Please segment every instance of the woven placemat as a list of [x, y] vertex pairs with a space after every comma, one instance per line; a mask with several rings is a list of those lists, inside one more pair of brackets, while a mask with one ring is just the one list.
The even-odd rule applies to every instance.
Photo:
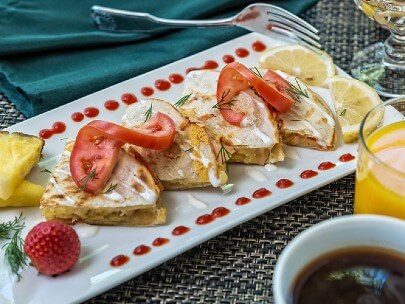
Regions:
[[[278, 256], [284, 247], [300, 232], [316, 223], [329, 218], [352, 213], [354, 182], [354, 175], [350, 175], [235, 228], [175, 258], [170, 261], [87, 302], [87, 304], [171, 303], [272, 303], [272, 280], [273, 270]], [[365, 17], [354, 5], [353, 0], [321, 0], [316, 6], [302, 16], [320, 30], [324, 47], [332, 55], [339, 66], [347, 71], [353, 53], [368, 45], [384, 39], [388, 34]], [[0, 93], [0, 129], [19, 122], [26, 118]]]

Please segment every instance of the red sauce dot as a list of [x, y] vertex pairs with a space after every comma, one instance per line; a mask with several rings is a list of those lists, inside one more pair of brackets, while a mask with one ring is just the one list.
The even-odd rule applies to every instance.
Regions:
[[155, 81], [155, 87], [159, 90], [164, 91], [168, 90], [171, 86], [170, 82], [166, 81], [168, 80], [159, 79]]
[[230, 213], [230, 210], [224, 207], [218, 207], [213, 210], [211, 214], [213, 218], [218, 218], [223, 217]]
[[84, 115], [83, 114], [79, 112], [76, 112], [71, 115], [72, 120], [76, 122], [80, 122], [84, 119]]
[[215, 69], [219, 66], [217, 62], [212, 60], [208, 60], [206, 61], [205, 61], [204, 65], [200, 67], [193, 67], [189, 68], [186, 70], [186, 74], [187, 74], [192, 71], [206, 69]]
[[241, 197], [237, 199], [235, 203], [237, 205], [243, 205], [247, 204], [251, 202], [251, 199], [250, 199], [246, 197]]
[[153, 246], [161, 246], [169, 242], [169, 239], [165, 238], [161, 238], [159, 237], [155, 239], [152, 243]]
[[179, 83], [183, 82], [184, 79], [182, 75], [178, 74], [171, 74], [169, 77], [169, 81], [175, 84], [179, 84]]
[[122, 93], [121, 100], [122, 102], [128, 105], [135, 103], [138, 101], [135, 95], [130, 93], [124, 93], [123, 95]]
[[313, 170], [307, 170], [303, 171], [300, 175], [300, 176], [302, 179], [306, 179], [311, 178], [318, 175], [318, 172], [317, 172]]
[[61, 134], [62, 133], [66, 130], [66, 126], [64, 122], [62, 122], [58, 121], [53, 124], [52, 129], [53, 133], [57, 134]]
[[154, 92], [153, 88], [149, 87], [143, 87], [141, 90], [141, 94], [145, 96], [151, 96]]
[[118, 267], [123, 265], [129, 261], [129, 257], [125, 255], [117, 255], [110, 261], [110, 265], [114, 267]]
[[203, 215], [198, 217], [196, 221], [196, 224], [200, 225], [204, 225], [209, 223], [213, 221], [214, 219], [214, 217], [210, 214], [205, 214]]
[[105, 108], [108, 110], [113, 111], [119, 108], [119, 103], [115, 100], [107, 100], [104, 104]]
[[140, 245], [138, 246], [133, 250], [133, 254], [136, 255], [143, 255], [151, 251], [151, 248], [148, 246], [144, 245]]
[[239, 48], [235, 50], [235, 54], [239, 57], [243, 58], [248, 56], [249, 55], [249, 51], [247, 49], [243, 48]]
[[337, 166], [333, 163], [328, 161], [326, 162], [322, 162], [318, 167], [319, 170], [328, 170], [333, 168]]
[[41, 131], [40, 129], [39, 136], [40, 137], [43, 139], [47, 139], [49, 138], [53, 135], [53, 131], [49, 129], [42, 129]]
[[231, 63], [235, 61], [234, 57], [231, 55], [224, 55], [222, 58], [225, 64], [226, 63], [228, 64]]
[[186, 233], [191, 229], [185, 226], [177, 226], [179, 227], [175, 227], [172, 232], [172, 235], [178, 236]]
[[279, 188], [286, 188], [290, 187], [294, 184], [291, 180], [287, 179], [281, 179], [276, 182], [276, 186]]
[[265, 188], [261, 188], [257, 190], [252, 194], [253, 198], [261, 198], [271, 195], [272, 193], [271, 191]]
[[347, 153], [342, 155], [339, 158], [340, 161], [343, 162], [348, 162], [355, 159], [355, 156], [351, 155], [353, 154]]
[[98, 116], [99, 112], [99, 110], [97, 108], [93, 107], [87, 107], [89, 108], [85, 108], [83, 112], [84, 112], [84, 115], [90, 118], [92, 118]]
[[264, 43], [260, 41], [257, 41], [252, 44], [252, 49], [257, 52], [261, 52], [265, 50], [267, 48], [265, 44]]

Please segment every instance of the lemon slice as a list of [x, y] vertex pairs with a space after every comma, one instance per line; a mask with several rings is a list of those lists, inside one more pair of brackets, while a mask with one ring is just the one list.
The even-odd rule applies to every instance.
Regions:
[[[348, 143], [352, 142], [358, 139], [358, 136], [360, 124], [365, 115], [373, 108], [381, 103], [381, 99], [374, 89], [361, 81], [350, 78], [335, 76], [328, 81], [332, 99], [334, 103], [337, 117], [342, 129], [344, 141]], [[367, 134], [375, 129], [381, 121], [383, 116], [383, 111], [375, 111], [373, 115], [368, 120], [365, 131]]]
[[300, 45], [288, 45], [286, 46], [275, 47], [270, 49], [262, 55], [259, 61], [261, 67], [284, 72], [294, 76], [298, 78], [302, 81], [310, 85], [317, 86], [326, 86], [326, 82], [327, 78], [334, 76], [336, 73], [334, 64], [332, 58], [326, 53], [317, 49], [313, 50]]

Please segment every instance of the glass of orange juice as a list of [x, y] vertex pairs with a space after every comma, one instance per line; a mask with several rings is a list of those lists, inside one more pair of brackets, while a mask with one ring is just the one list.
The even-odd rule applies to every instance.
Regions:
[[356, 176], [354, 212], [358, 213], [381, 214], [405, 219], [405, 109], [405, 96], [403, 96], [384, 103], [371, 110], [365, 117], [360, 127], [359, 153]]

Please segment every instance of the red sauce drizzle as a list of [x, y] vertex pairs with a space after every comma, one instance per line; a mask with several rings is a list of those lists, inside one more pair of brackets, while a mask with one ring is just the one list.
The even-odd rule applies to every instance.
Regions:
[[130, 93], [124, 93], [121, 97], [121, 101], [126, 104], [129, 105], [134, 103], [138, 101], [135, 95]]
[[43, 139], [47, 139], [49, 138], [53, 135], [53, 131], [49, 129], [42, 129], [41, 131], [40, 129], [39, 136], [40, 137]]
[[155, 239], [152, 243], [153, 246], [161, 246], [169, 242], [169, 239], [165, 238], [161, 238], [159, 237]]
[[217, 62], [212, 60], [209, 60], [205, 61], [204, 65], [200, 67], [193, 67], [189, 68], [186, 70], [186, 74], [187, 74], [192, 71], [198, 70], [209, 69], [215, 69], [219, 66]]
[[112, 258], [110, 262], [110, 266], [117, 267], [121, 266], [128, 262], [129, 261], [129, 257], [125, 255], [118, 255], [113, 258]]
[[351, 155], [353, 154], [348, 153], [341, 155], [339, 158], [340, 161], [343, 162], [347, 162], [351, 161], [355, 159], [355, 156]]
[[159, 90], [164, 91], [168, 90], [171, 86], [170, 82], [166, 80], [160, 79], [159, 79], [155, 81], [155, 87]]
[[84, 109], [84, 115], [90, 118], [92, 118], [98, 116], [99, 112], [99, 110], [97, 108], [93, 107], [89, 107]]
[[76, 122], [80, 122], [84, 119], [84, 115], [83, 114], [79, 112], [76, 112], [71, 115], [72, 120]]
[[260, 41], [257, 41], [252, 44], [252, 49], [257, 52], [261, 52], [265, 50], [267, 48], [265, 44], [264, 43]]
[[66, 129], [66, 126], [64, 122], [57, 121], [59, 122], [55, 122], [52, 127], [52, 130], [54, 134], [59, 134], [63, 133]]
[[173, 74], [169, 75], [169, 81], [175, 84], [179, 84], [179, 83], [183, 82], [184, 79], [182, 75], [178, 74]]
[[222, 58], [224, 62], [224, 63], [228, 64], [234, 62], [235, 60], [235, 58], [231, 55], [224, 55]]
[[261, 198], [271, 195], [272, 193], [271, 191], [265, 188], [261, 188], [257, 190], [252, 194], [253, 198]]
[[115, 100], [107, 100], [104, 104], [105, 108], [108, 110], [113, 111], [119, 108], [119, 103]]
[[172, 232], [172, 235], [178, 236], [186, 233], [191, 229], [185, 226], [178, 226], [174, 228]]
[[143, 255], [151, 251], [151, 248], [148, 246], [142, 244], [142, 245], [137, 246], [133, 251], [133, 254], [136, 255]]
[[149, 87], [143, 87], [141, 90], [141, 94], [145, 96], [151, 96], [154, 92], [153, 88]]
[[213, 218], [218, 218], [223, 217], [230, 213], [230, 210], [224, 207], [219, 207], [215, 208], [212, 212], [211, 215]]
[[337, 166], [333, 163], [328, 161], [326, 162], [322, 162], [318, 167], [319, 170], [328, 170], [333, 168]]
[[196, 224], [200, 225], [204, 225], [207, 224], [211, 222], [215, 219], [211, 214], [205, 214], [203, 215], [198, 217], [196, 221]]
[[318, 175], [318, 172], [317, 172], [313, 170], [307, 170], [303, 171], [300, 175], [300, 177], [303, 179], [308, 179]]
[[250, 199], [246, 197], [241, 197], [237, 199], [235, 203], [237, 205], [243, 205], [247, 204], [251, 202], [251, 199]]
[[290, 187], [294, 184], [291, 180], [287, 179], [281, 179], [276, 182], [276, 186], [279, 188], [286, 188]]
[[243, 58], [248, 56], [249, 55], [249, 51], [247, 49], [243, 48], [238, 48], [235, 50], [235, 54], [239, 57]]

